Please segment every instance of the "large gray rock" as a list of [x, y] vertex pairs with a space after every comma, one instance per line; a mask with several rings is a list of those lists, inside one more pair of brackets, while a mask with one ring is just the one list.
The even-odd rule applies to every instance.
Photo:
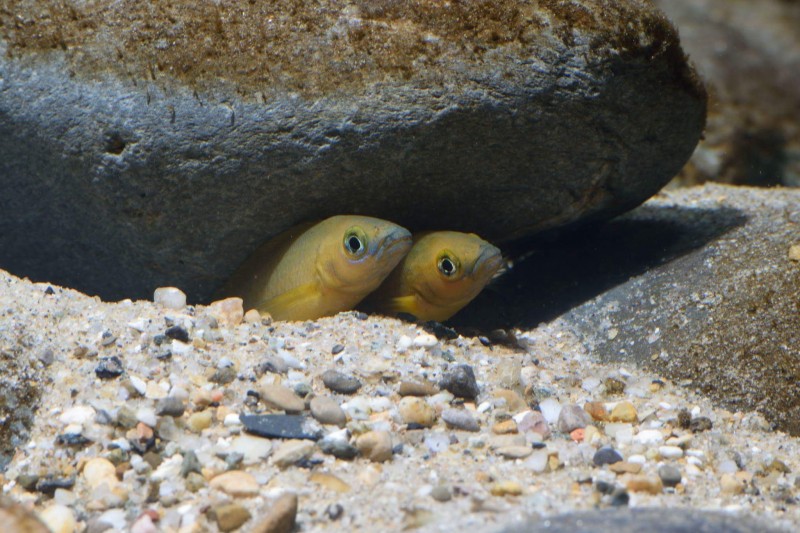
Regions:
[[634, 0], [451, 2], [364, 2], [302, 1], [214, 3], [170, 2], [104, 2], [57, 4], [24, 1], [0, 14], [0, 266], [20, 275], [59, 282], [105, 298], [148, 297], [156, 286], [177, 285], [194, 301], [207, 297], [261, 241], [300, 221], [349, 212], [381, 216], [412, 228], [469, 229], [501, 243], [548, 228], [590, 217], [609, 217], [641, 203], [671, 178], [691, 154], [705, 121], [705, 91], [686, 62], [672, 25], [648, 3]]
[[655, 370], [667, 379], [690, 384], [730, 409], [761, 411], [777, 428], [800, 435], [800, 262], [790, 258], [791, 246], [800, 244], [800, 189], [761, 190], [717, 185], [673, 191], [592, 232], [546, 245], [517, 267], [495, 287], [478, 298], [460, 321], [484, 327], [518, 325], [526, 328], [557, 317], [584, 342], [592, 355], [606, 362], [632, 362]]

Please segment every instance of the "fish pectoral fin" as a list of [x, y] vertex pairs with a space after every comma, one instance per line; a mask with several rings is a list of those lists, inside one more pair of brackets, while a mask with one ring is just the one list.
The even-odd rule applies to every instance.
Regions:
[[276, 320], [305, 320], [319, 318], [324, 311], [321, 307], [321, 293], [317, 283], [312, 282], [297, 287], [272, 298], [259, 302], [256, 307], [260, 311], [267, 312]]
[[390, 313], [406, 313], [415, 316], [418, 314], [417, 298], [413, 295], [407, 296], [392, 297], [387, 303], [386, 307]]

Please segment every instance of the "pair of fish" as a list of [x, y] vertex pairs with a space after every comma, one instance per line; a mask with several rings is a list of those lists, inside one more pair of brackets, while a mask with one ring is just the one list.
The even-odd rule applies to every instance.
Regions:
[[309, 320], [353, 309], [360, 303], [363, 310], [392, 315], [407, 313], [421, 320], [445, 321], [477, 296], [498, 270], [502, 262], [500, 250], [473, 234], [445, 231], [419, 233], [412, 236], [406, 229], [385, 220], [365, 216], [341, 215], [290, 229], [264, 244], [244, 262], [220, 291], [220, 296], [238, 296], [243, 298], [245, 308], [269, 313], [275, 320]]

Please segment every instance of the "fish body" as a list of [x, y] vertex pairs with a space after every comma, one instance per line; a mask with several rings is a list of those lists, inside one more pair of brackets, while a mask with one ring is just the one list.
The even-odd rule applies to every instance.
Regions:
[[241, 265], [219, 292], [219, 296], [237, 296], [243, 298], [245, 309], [254, 309], [268, 313], [276, 320], [310, 320], [352, 309], [368, 294], [376, 289], [411, 248], [411, 235], [406, 229], [387, 221], [370, 217], [350, 215], [339, 215], [318, 222], [296, 226], [265, 243]]
[[377, 290], [364, 300], [361, 309], [393, 315], [400, 313], [408, 313], [422, 321], [443, 321], [448, 319], [473, 300], [492, 278], [501, 266], [502, 257], [499, 249], [474, 234], [446, 231], [415, 233], [411, 250]]

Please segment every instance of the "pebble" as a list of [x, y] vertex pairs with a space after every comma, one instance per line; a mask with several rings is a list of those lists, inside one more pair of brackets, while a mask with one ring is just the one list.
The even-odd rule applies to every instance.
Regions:
[[318, 440], [322, 435], [322, 431], [320, 427], [307, 417], [302, 415], [241, 415], [240, 418], [245, 428], [248, 432], [261, 437], [270, 438], [297, 439], [303, 439]]
[[94, 420], [96, 413], [95, 409], [89, 406], [74, 406], [64, 411], [59, 417], [60, 422], [65, 425], [73, 424], [84, 425]]
[[273, 452], [272, 459], [272, 464], [282, 469], [293, 465], [311, 456], [315, 449], [315, 444], [307, 440], [287, 440], [279, 445], [277, 449]]
[[528, 446], [506, 446], [495, 449], [495, 453], [507, 459], [521, 459], [525, 458], [529, 456], [533, 453], [533, 449]]
[[638, 420], [637, 416], [638, 416], [637, 410], [633, 404], [627, 401], [622, 401], [615, 406], [612, 410], [609, 417], [611, 422], [633, 423]]
[[175, 325], [170, 327], [164, 332], [165, 336], [171, 339], [186, 343], [190, 343], [190, 337], [188, 331], [184, 327], [179, 325]]
[[[74, 513], [70, 508], [63, 505], [54, 504], [45, 508], [39, 515], [42, 522], [50, 529], [51, 533], [72, 533], [76, 531], [77, 527], [77, 522]], [[26, 528], [24, 531], [28, 531]]]
[[689, 428], [693, 433], [697, 433], [710, 430], [713, 426], [712, 422], [709, 418], [705, 417], [697, 417], [692, 419], [689, 425]]
[[115, 356], [105, 357], [101, 358], [99, 363], [95, 370], [96, 377], [103, 379], [112, 379], [121, 375], [124, 371], [123, 363], [119, 358]]
[[75, 477], [57, 477], [48, 476], [41, 478], [37, 481], [35, 489], [39, 492], [51, 495], [58, 489], [71, 489], [75, 483]]
[[181, 477], [185, 478], [191, 473], [201, 473], [201, 465], [195, 451], [189, 450], [184, 453], [183, 458], [181, 464], [180, 473]]
[[545, 439], [551, 435], [551, 428], [540, 411], [528, 411], [520, 416], [514, 417], [517, 423], [518, 431], [522, 433], [534, 432], [540, 435], [542, 439]]
[[335, 521], [339, 519], [343, 515], [344, 509], [341, 504], [335, 503], [337, 504], [332, 504], [327, 506], [325, 510], [325, 514], [330, 520]]
[[398, 392], [400, 396], [430, 396], [439, 392], [438, 388], [433, 384], [428, 382], [410, 381], [401, 381]]
[[419, 348], [423, 348], [429, 350], [436, 346], [438, 343], [438, 339], [434, 335], [427, 333], [423, 333], [416, 336], [413, 340], [413, 346]]
[[345, 374], [332, 369], [325, 371], [322, 375], [322, 380], [325, 386], [334, 392], [337, 392], [343, 394], [352, 394], [358, 391], [362, 385], [358, 379], [351, 375]]
[[591, 421], [590, 415], [581, 407], [575, 404], [568, 404], [562, 408], [558, 416], [557, 427], [560, 432], [567, 433], [571, 433], [573, 430], [585, 428]]
[[512, 419], [508, 419], [495, 423], [492, 427], [492, 432], [496, 434], [509, 434], [518, 433], [518, 427], [516, 422]]
[[645, 492], [654, 495], [660, 494], [663, 490], [663, 486], [660, 478], [641, 475], [637, 475], [629, 478], [626, 484], [627, 490], [631, 492]]
[[432, 489], [430, 494], [433, 499], [440, 502], [446, 502], [452, 500], [452, 492], [449, 486], [445, 485], [437, 485]]
[[660, 430], [652, 429], [645, 429], [638, 432], [634, 437], [634, 442], [647, 446], [658, 445], [664, 442], [664, 436]]
[[352, 488], [340, 478], [332, 474], [320, 472], [313, 472], [309, 478], [310, 482], [319, 484], [324, 487], [339, 493], [348, 493]]
[[210, 382], [222, 385], [226, 385], [231, 383], [235, 380], [237, 376], [237, 372], [235, 368], [231, 366], [227, 366], [225, 367], [216, 369], [209, 379]]
[[731, 495], [735, 495], [742, 494], [746, 488], [747, 480], [740, 476], [731, 474], [723, 474], [720, 479], [720, 489], [722, 494]]
[[[250, 324], [257, 324], [262, 322], [262, 317], [260, 312], [256, 309], [251, 309], [244, 313], [243, 320], [244, 322]], [[267, 318], [267, 323], [271, 323], [271, 316], [267, 313], [264, 318]]]
[[545, 449], [533, 451], [524, 463], [525, 467], [536, 473], [542, 473], [546, 471], [549, 465], [549, 452]]
[[187, 420], [187, 425], [193, 432], [199, 433], [203, 430], [209, 428], [212, 422], [212, 413], [209, 409], [201, 412], [192, 414]]
[[548, 424], [555, 425], [557, 424], [562, 408], [561, 404], [555, 398], [546, 398], [539, 403], [539, 408], [542, 415]]
[[155, 289], [153, 298], [154, 302], [168, 309], [181, 310], [186, 306], [186, 294], [178, 288], [172, 287], [161, 287]]
[[250, 533], [289, 533], [295, 529], [295, 525], [298, 505], [298, 499], [296, 494], [292, 493], [287, 493], [282, 495], [269, 505], [267, 510], [263, 517], [259, 519], [253, 527]]
[[220, 531], [225, 532], [233, 531], [239, 528], [253, 517], [246, 508], [237, 503], [226, 503], [213, 506], [208, 513], [211, 519], [215, 521]]
[[224, 326], [232, 327], [241, 323], [244, 317], [243, 300], [237, 297], [231, 297], [211, 303], [208, 307], [208, 312]]
[[228, 471], [216, 476], [210, 482], [210, 487], [221, 491], [231, 496], [238, 497], [250, 497], [258, 495], [259, 491], [259, 485], [255, 478], [250, 474], [246, 472], [238, 470]]
[[490, 490], [491, 494], [495, 496], [518, 496], [522, 494], [524, 488], [519, 483], [514, 481], [505, 480], [493, 484]]
[[624, 461], [620, 461], [609, 465], [609, 470], [615, 473], [620, 474], [628, 473], [631, 474], [638, 474], [642, 469], [643, 464], [634, 462]]
[[390, 433], [386, 431], [370, 431], [359, 436], [356, 441], [356, 447], [363, 456], [373, 462], [383, 462], [391, 460], [392, 456], [392, 439]]
[[790, 246], [788, 253], [788, 257], [790, 260], [800, 262], [800, 244], [794, 244]]
[[305, 408], [305, 402], [292, 390], [286, 387], [279, 385], [267, 385], [260, 388], [261, 399], [270, 406], [286, 411], [287, 414], [296, 414], [302, 412]]
[[593, 463], [597, 466], [601, 466], [609, 464], [613, 464], [623, 460], [622, 456], [617, 451], [610, 447], [606, 446], [597, 450], [593, 457]]
[[443, 379], [438, 383], [440, 388], [448, 391], [457, 397], [472, 400], [476, 399], [480, 391], [475, 378], [474, 372], [471, 366], [464, 364], [459, 364], [452, 368], [444, 374]]
[[[326, 454], [331, 455], [339, 459], [351, 460], [358, 456], [358, 449], [350, 443], [347, 437], [341, 438], [335, 436], [340, 432], [336, 432], [326, 436], [317, 443], [321, 451]], [[347, 430], [342, 430], [346, 433], [347, 433]]]
[[446, 409], [442, 412], [441, 416], [444, 422], [450, 427], [471, 432], [476, 432], [480, 430], [480, 427], [477, 421], [470, 411], [463, 409], [454, 409]]
[[82, 474], [90, 488], [94, 489], [105, 483], [109, 488], [113, 488], [118, 482], [116, 475], [116, 467], [108, 460], [104, 458], [92, 458], [87, 461], [83, 469]]
[[518, 413], [527, 409], [527, 405], [522, 397], [516, 391], [505, 389], [500, 389], [492, 392], [492, 397], [504, 399], [510, 413]]
[[323, 424], [334, 425], [341, 427], [345, 425], [347, 418], [345, 412], [335, 400], [326, 396], [315, 396], [310, 403], [310, 411], [312, 416], [318, 421]]
[[659, 446], [658, 451], [660, 456], [665, 459], [677, 459], [683, 457], [684, 451], [680, 447], [674, 446]]
[[603, 402], [593, 401], [591, 402], [586, 402], [584, 405], [584, 409], [594, 420], [599, 421], [608, 421], [608, 412]]
[[422, 427], [432, 427], [436, 420], [436, 411], [426, 401], [417, 397], [409, 396], [401, 399], [399, 403], [399, 412], [405, 424], [416, 424]]
[[676, 466], [669, 464], [664, 464], [659, 467], [658, 474], [664, 486], [669, 487], [674, 487], [682, 481], [682, 475], [680, 471]]

